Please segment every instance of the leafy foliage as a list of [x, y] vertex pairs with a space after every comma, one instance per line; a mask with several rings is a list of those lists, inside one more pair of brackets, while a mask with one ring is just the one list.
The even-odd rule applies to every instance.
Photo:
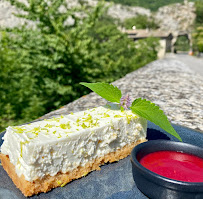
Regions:
[[[155, 59], [158, 54], [155, 45], [159, 44], [155, 41], [149, 40], [144, 40], [136, 44], [119, 31], [113, 21], [106, 17], [105, 7], [101, 1], [95, 8], [91, 8], [84, 3], [80, 3], [77, 7], [71, 7], [67, 5], [65, 0], [28, 0], [28, 4], [21, 3], [17, 0], [7, 0], [14, 6], [24, 11], [23, 14], [17, 14], [18, 17], [29, 20], [34, 26], [26, 24], [15, 28], [1, 30], [0, 53], [0, 106], [1, 110], [0, 115], [0, 130], [9, 125], [13, 125], [32, 120], [48, 112], [66, 104], [89, 92], [88, 88], [80, 87], [79, 82], [111, 82], [138, 68]], [[68, 23], [71, 19], [73, 23]]]
[[166, 116], [162, 110], [160, 110], [160, 108], [153, 103], [144, 99], [139, 98], [135, 100], [130, 108], [132, 111], [134, 113], [152, 122], [160, 127], [169, 133], [177, 138], [181, 141], [183, 141], [174, 129], [168, 120]]
[[196, 23], [199, 24], [203, 24], [203, 0], [199, 0], [195, 1], [195, 7], [196, 9], [195, 8], [196, 19]]
[[203, 23], [202, 26], [200, 26], [196, 28], [194, 33], [193, 34], [193, 46], [194, 50], [198, 51], [199, 52], [203, 52]]
[[187, 36], [179, 36], [177, 39], [176, 43], [175, 44], [175, 49], [179, 51], [189, 51], [190, 47], [189, 42], [189, 38], [188, 40]]
[[193, 40], [193, 48], [194, 50], [199, 52], [203, 52], [203, 0], [197, 0], [195, 3], [195, 8], [196, 6], [195, 12], [196, 16], [195, 23], [195, 29], [193, 35], [192, 34]]
[[116, 87], [114, 87], [111, 83], [110, 85], [107, 83], [80, 83], [80, 84], [85, 86], [87, 87], [99, 95], [103, 98], [111, 102], [115, 102], [120, 103], [120, 101], [122, 94], [121, 96], [121, 91]]
[[136, 26], [136, 29], [147, 29], [145, 28], [153, 29], [157, 29], [159, 27], [157, 23], [154, 22], [156, 21], [152, 18], [149, 19], [146, 15], [138, 15], [135, 17], [131, 18], [127, 18], [124, 22], [124, 27], [127, 29], [132, 29], [133, 26]]

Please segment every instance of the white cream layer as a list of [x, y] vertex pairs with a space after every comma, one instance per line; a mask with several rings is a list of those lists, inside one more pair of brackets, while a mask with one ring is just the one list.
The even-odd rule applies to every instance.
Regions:
[[92, 109], [68, 115], [41, 121], [21, 126], [13, 127], [8, 127], [3, 139], [4, 139], [1, 149], [1, 153], [8, 155], [12, 164], [15, 165], [16, 171], [19, 177], [23, 174], [27, 181], [31, 181], [49, 174], [49, 175], [53, 176], [60, 172], [66, 172], [71, 171], [79, 166], [83, 166], [88, 162], [96, 158], [117, 150], [132, 142], [136, 142], [138, 139], [146, 137], [147, 122], [146, 120], [135, 115], [130, 111], [121, 112], [118, 107], [115, 105], [110, 107], [99, 107]]

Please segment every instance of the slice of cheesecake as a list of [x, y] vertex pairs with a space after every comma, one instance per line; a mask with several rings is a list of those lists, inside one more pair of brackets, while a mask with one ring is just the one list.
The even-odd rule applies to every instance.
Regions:
[[30, 196], [42, 192], [46, 192], [55, 187], [62, 186], [73, 180], [81, 177], [94, 170], [99, 170], [104, 163], [117, 161], [124, 158], [129, 155], [134, 146], [142, 142], [146, 141], [146, 137], [147, 121], [137, 116], [130, 111], [121, 111], [117, 105], [109, 105], [104, 107], [100, 107], [72, 114], [20, 126], [8, 127], [3, 139], [5, 139], [1, 147], [1, 152], [0, 156], [3, 167], [16, 185], [22, 192], [26, 196]]

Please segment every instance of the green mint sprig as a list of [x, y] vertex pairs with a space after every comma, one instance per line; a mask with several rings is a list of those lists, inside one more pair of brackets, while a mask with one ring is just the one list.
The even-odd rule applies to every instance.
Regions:
[[105, 83], [82, 83], [84, 82], [80, 83], [80, 84], [85, 86], [87, 87], [108, 101], [113, 102], [120, 103], [120, 100], [122, 96], [121, 91], [121, 90], [111, 84]]
[[[150, 121], [178, 139], [181, 141], [183, 140], [181, 138], [172, 126], [169, 121], [167, 117], [164, 113], [158, 106], [151, 102], [145, 99], [137, 98], [139, 99], [135, 99], [129, 108], [131, 109], [133, 113]], [[113, 102], [119, 103], [121, 106], [122, 111], [125, 107], [126, 110], [126, 104], [122, 102], [124, 98], [126, 101], [130, 101], [125, 99], [127, 98], [125, 96], [123, 99], [120, 89], [119, 89], [111, 84], [103, 83], [83, 83], [83, 82], [79, 84], [86, 86], [87, 87], [108, 101]]]

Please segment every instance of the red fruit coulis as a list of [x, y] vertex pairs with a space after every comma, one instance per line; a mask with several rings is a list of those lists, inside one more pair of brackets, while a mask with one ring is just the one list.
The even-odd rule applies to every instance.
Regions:
[[172, 151], [157, 151], [159, 152], [154, 152], [147, 155], [142, 158], [141, 157], [140, 163], [146, 168], [162, 176], [172, 179], [187, 182], [203, 182], [203, 159], [194, 155], [189, 154], [180, 152]]

